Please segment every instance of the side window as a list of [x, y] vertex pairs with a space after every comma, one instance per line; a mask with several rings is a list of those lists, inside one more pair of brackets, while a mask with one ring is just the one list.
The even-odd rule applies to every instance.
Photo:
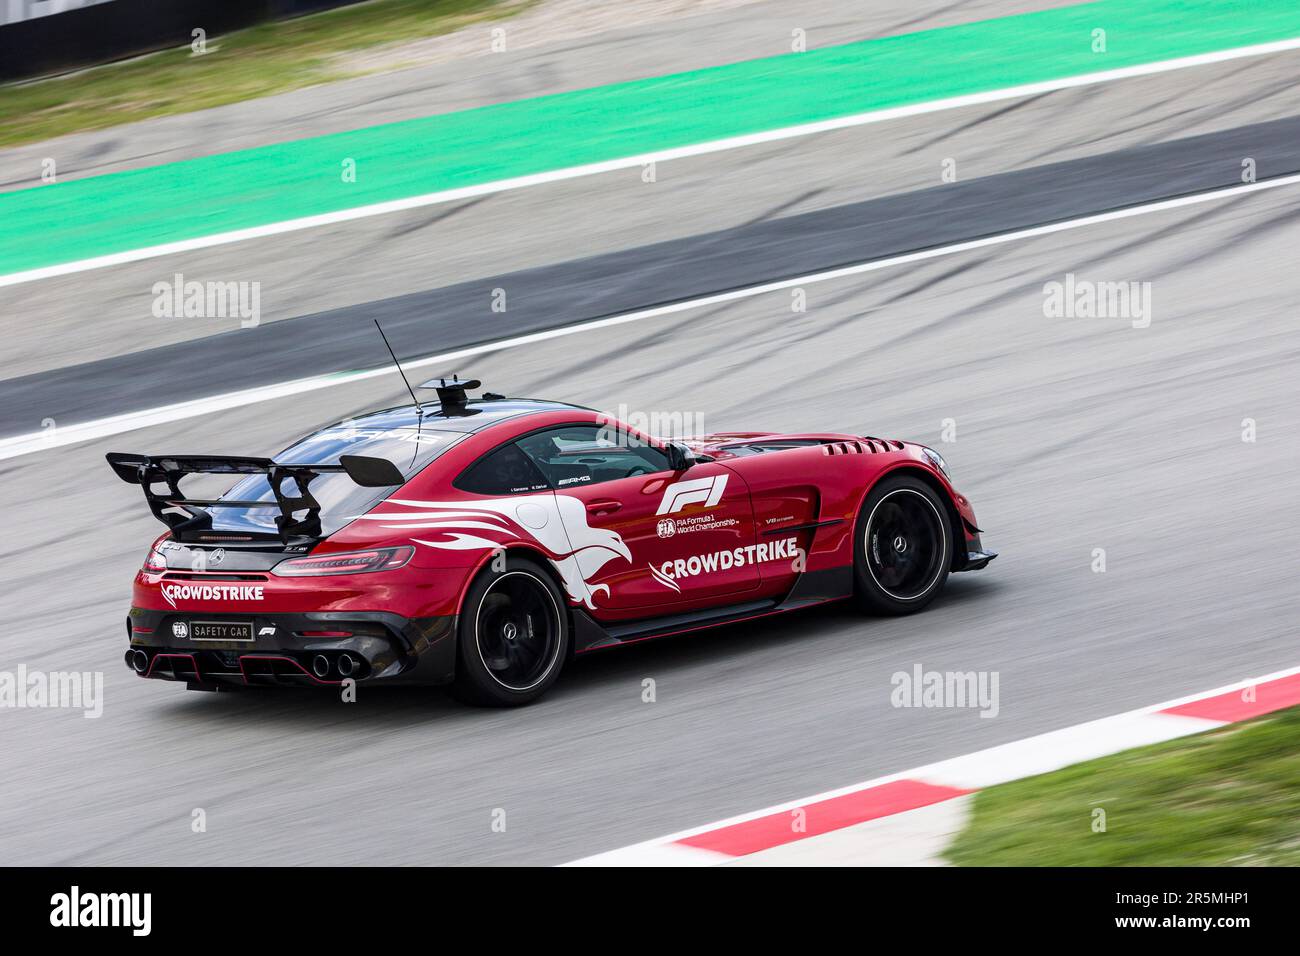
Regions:
[[527, 436], [518, 441], [518, 445], [557, 490], [665, 471], [669, 468], [667, 456], [663, 451], [623, 432], [595, 424], [558, 427]]
[[453, 484], [459, 489], [477, 494], [492, 495], [520, 494], [544, 490], [550, 487], [544, 477], [516, 444], [512, 443], [498, 448], [467, 468]]

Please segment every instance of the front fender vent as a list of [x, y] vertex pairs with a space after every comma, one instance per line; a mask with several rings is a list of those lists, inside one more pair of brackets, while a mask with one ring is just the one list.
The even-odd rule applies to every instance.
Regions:
[[823, 454], [828, 455], [888, 453], [895, 450], [901, 450], [905, 447], [901, 442], [869, 437], [859, 439], [843, 441], [827, 442], [822, 445]]

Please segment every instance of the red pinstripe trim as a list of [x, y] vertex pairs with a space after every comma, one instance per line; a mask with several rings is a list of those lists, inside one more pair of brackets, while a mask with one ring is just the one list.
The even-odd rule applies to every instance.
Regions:
[[[159, 653], [153, 657], [147, 670], [142, 676], [149, 679], [152, 675], [153, 671], [159, 660], [173, 658], [184, 659], [188, 659], [194, 668], [196, 682], [203, 682], [201, 674], [199, 670], [197, 661], [194, 655], [189, 653]], [[176, 673], [173, 667], [173, 676]]]
[[[282, 655], [268, 654], [252, 654], [250, 655], [241, 655], [238, 661], [241, 674], [245, 684], [252, 684], [244, 668], [245, 660], [270, 660], [283, 661], [291, 664], [318, 685], [327, 686], [341, 685], [342, 681], [322, 680], [306, 669], [303, 665], [293, 658]], [[275, 679], [273, 672], [265, 675], [253, 675], [256, 676], [267, 676]]]

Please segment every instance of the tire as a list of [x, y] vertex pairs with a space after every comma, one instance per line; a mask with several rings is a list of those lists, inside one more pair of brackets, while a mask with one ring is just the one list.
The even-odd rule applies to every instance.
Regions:
[[551, 576], [536, 563], [527, 559], [507, 558], [505, 571], [485, 570], [471, 584], [458, 619], [458, 656], [452, 691], [460, 700], [477, 705], [502, 707], [526, 705], [539, 698], [556, 680], [568, 655], [571, 630], [567, 606]]
[[860, 604], [872, 612], [890, 615], [903, 615], [917, 612], [929, 605], [943, 588], [951, 568], [954, 536], [946, 504], [935, 490], [922, 480], [905, 476], [884, 479], [873, 488], [862, 505], [855, 527], [854, 588]]

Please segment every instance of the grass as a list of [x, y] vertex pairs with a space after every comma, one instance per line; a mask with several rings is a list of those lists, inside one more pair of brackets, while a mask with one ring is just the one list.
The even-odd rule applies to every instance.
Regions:
[[534, 0], [374, 0], [291, 20], [274, 21], [207, 40], [208, 52], [197, 56], [186, 46], [60, 76], [0, 85], [0, 146], [10, 146], [78, 131], [98, 129], [157, 116], [188, 112], [270, 95], [355, 75], [338, 64], [340, 55], [388, 43], [413, 40], [450, 32], [470, 24], [514, 15]]
[[[957, 865], [1032, 866], [1139, 866], [1300, 865], [1300, 707], [1210, 732], [1106, 757], [1033, 778], [989, 788], [976, 795], [972, 819], [945, 855]], [[1094, 808], [1105, 810], [1105, 832], [1093, 832]]]

